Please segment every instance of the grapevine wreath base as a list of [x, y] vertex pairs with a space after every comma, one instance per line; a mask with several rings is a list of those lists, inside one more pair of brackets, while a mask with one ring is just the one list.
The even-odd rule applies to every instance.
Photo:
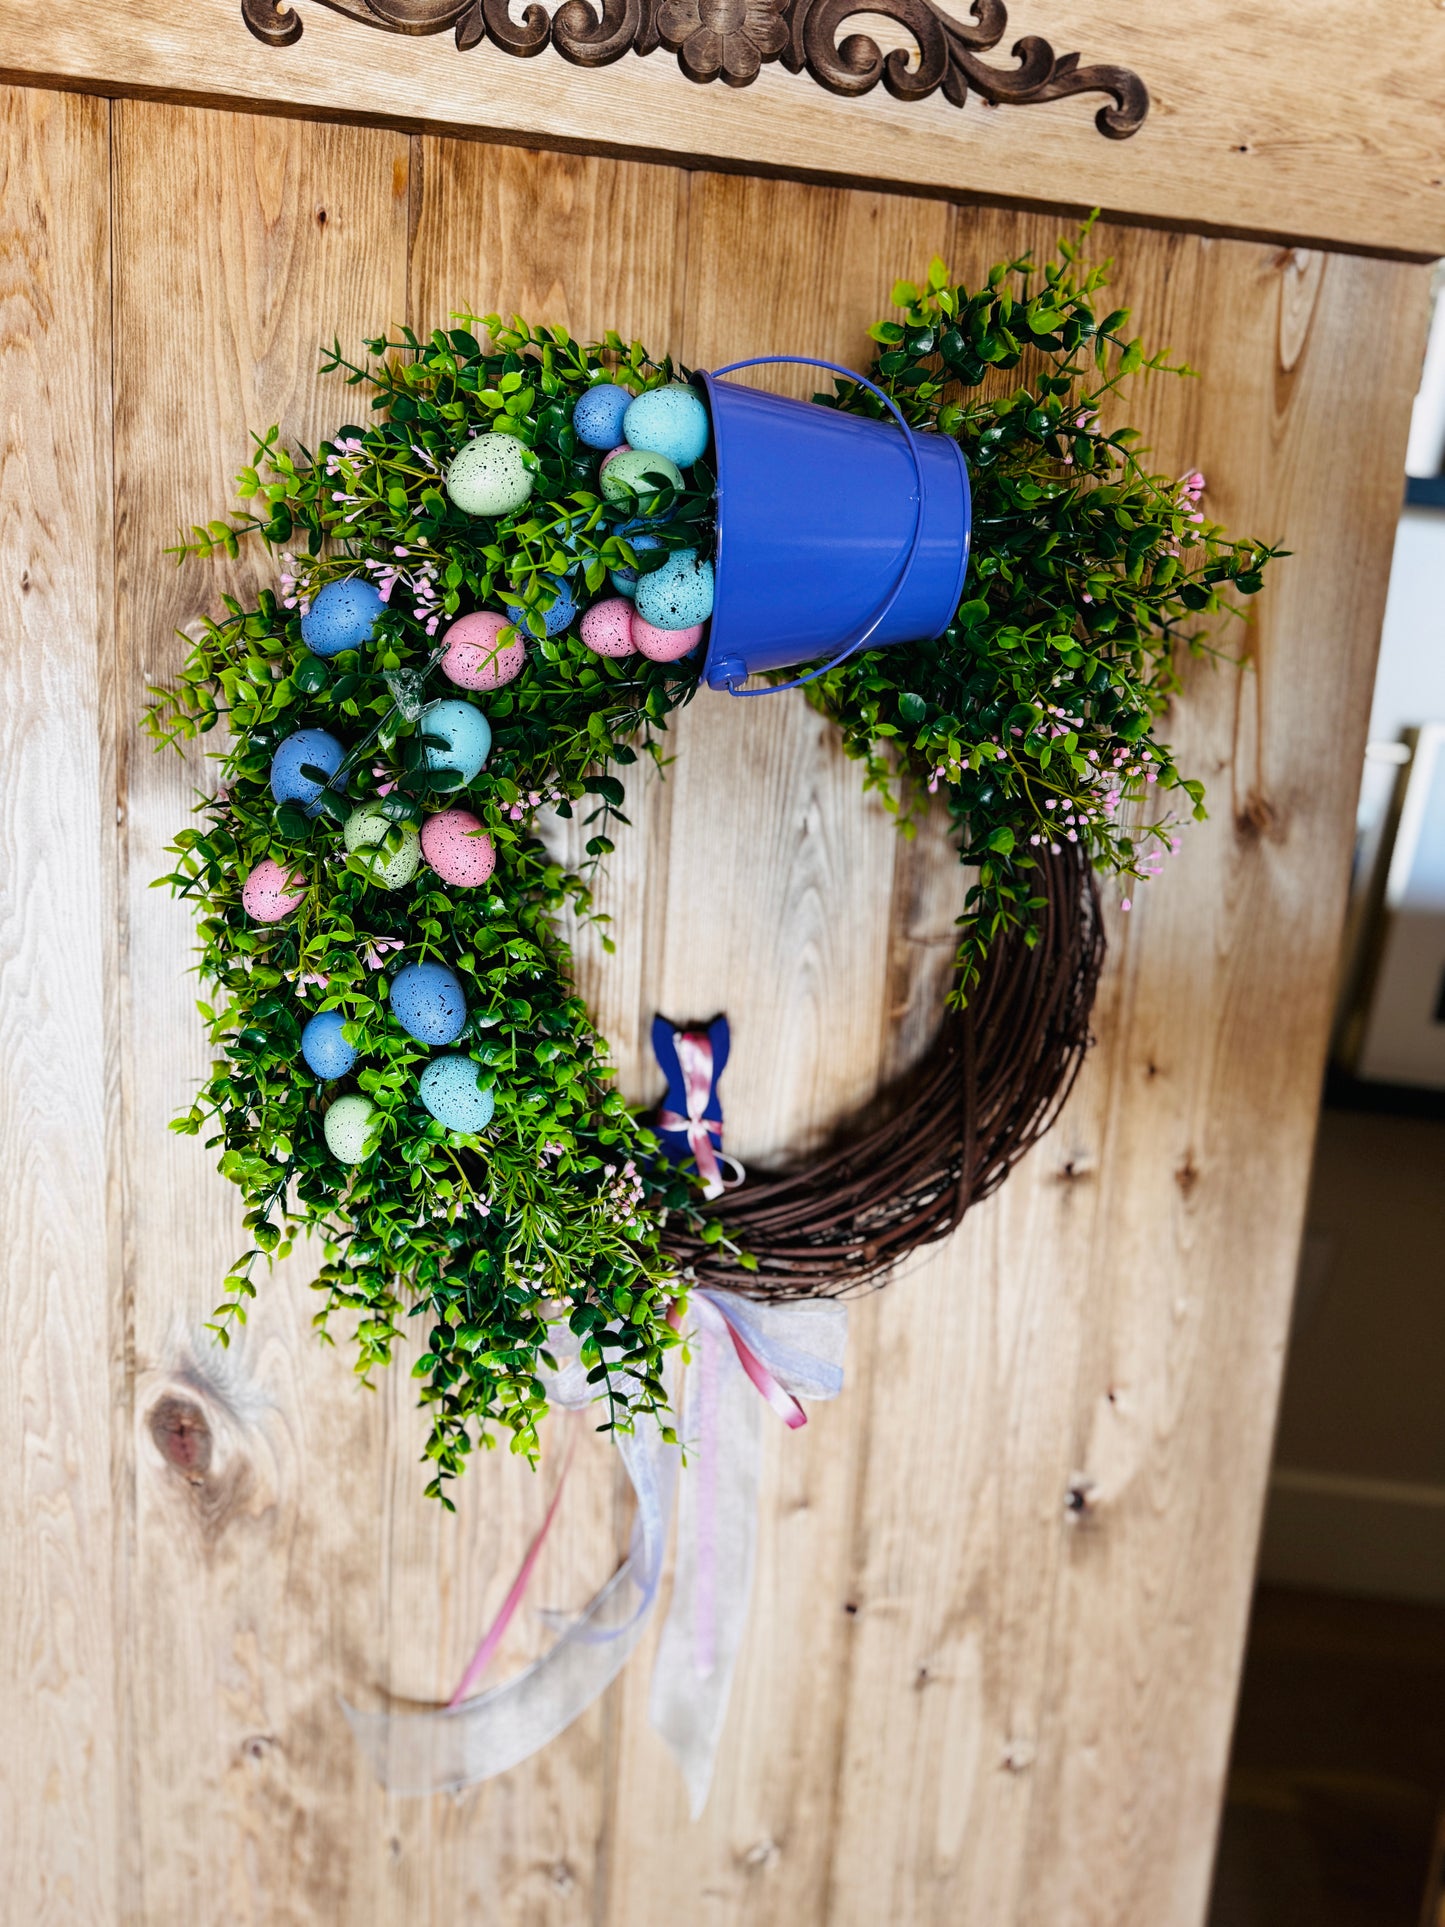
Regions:
[[[248, 538], [281, 552], [279, 580], [207, 624], [148, 725], [162, 741], [198, 738], [224, 722], [221, 787], [181, 832], [168, 882], [198, 909], [213, 1073], [176, 1129], [212, 1132], [223, 1172], [243, 1188], [251, 1243], [227, 1278], [213, 1328], [223, 1343], [257, 1289], [252, 1274], [309, 1232], [325, 1245], [317, 1320], [354, 1318], [358, 1372], [389, 1364], [405, 1320], [421, 1317], [427, 1346], [414, 1371], [431, 1418], [429, 1493], [445, 1499], [476, 1445], [506, 1441], [534, 1458], [565, 1351], [606, 1429], [674, 1441], [669, 1372], [689, 1321], [709, 1299], [788, 1309], [878, 1283], [913, 1250], [947, 1236], [1051, 1125], [1078, 1071], [1103, 954], [1096, 870], [1134, 891], [1179, 843], [1170, 801], [1203, 815], [1202, 792], [1156, 731], [1178, 687], [1178, 660], [1210, 649], [1197, 621], [1254, 594], [1277, 549], [1232, 538], [1204, 515], [1204, 477], [1152, 473], [1127, 429], [1106, 421], [1121, 382], [1136, 371], [1192, 373], [1127, 334], [1126, 310], [1099, 314], [1106, 273], [1069, 240], [1043, 265], [1003, 262], [972, 290], [933, 263], [870, 331], [880, 350], [867, 378], [841, 374], [817, 407], [703, 378], [614, 335], [577, 343], [564, 328], [462, 317], [429, 337], [376, 338], [358, 363], [335, 345], [325, 363], [370, 404], [314, 452], [287, 449], [274, 429], [241, 479], [242, 515], [192, 530], [180, 553], [235, 556]], [[574, 987], [556, 912], [593, 916], [588, 873], [609, 854], [639, 763], [663, 766], [669, 716], [710, 678], [749, 694], [730, 671], [753, 631], [727, 633], [728, 592], [746, 586], [751, 625], [787, 607], [759, 664], [776, 685], [789, 657], [799, 581], [848, 575], [825, 561], [829, 473], [788, 513], [789, 446], [850, 444], [878, 504], [878, 526], [846, 537], [844, 563], [877, 541], [886, 586], [911, 584], [915, 557], [943, 586], [942, 607], [887, 648], [809, 632], [824, 653], [808, 694], [907, 835], [934, 794], [969, 872], [954, 978], [937, 1044], [833, 1149], [717, 1198], [613, 1086], [606, 1044]], [[740, 483], [722, 423], [764, 417], [777, 454]], [[537, 815], [586, 813], [586, 864], [569, 872], [537, 835]], [[959, 535], [940, 546], [923, 528], [953, 490]]]
[[1041, 858], [1037, 941], [1030, 946], [1018, 930], [1007, 931], [991, 946], [969, 1002], [948, 1013], [935, 1041], [911, 1073], [867, 1107], [867, 1119], [883, 1108], [886, 1120], [842, 1130], [834, 1148], [796, 1171], [768, 1175], [751, 1168], [745, 1185], [703, 1209], [726, 1217], [730, 1235], [757, 1260], [757, 1272], [742, 1272], [682, 1221], [665, 1228], [664, 1245], [699, 1283], [758, 1297], [829, 1297], [880, 1284], [912, 1252], [951, 1235], [971, 1205], [990, 1195], [1053, 1123], [1069, 1094], [1089, 1043], [1089, 1020], [1105, 950], [1097, 888], [1086, 854], [1071, 845]]

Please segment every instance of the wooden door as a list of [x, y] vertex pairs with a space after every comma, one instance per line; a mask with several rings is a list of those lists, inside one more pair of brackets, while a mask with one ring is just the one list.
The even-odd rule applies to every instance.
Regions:
[[[0, 1761], [0, 1831], [13, 1921], [788, 1923], [1187, 1926], [1203, 1915], [1292, 1282], [1370, 683], [1427, 291], [1419, 265], [1132, 227], [1101, 231], [1126, 299], [1206, 380], [1146, 388], [1134, 403], [1163, 469], [1203, 468], [1220, 519], [1291, 546], [1249, 635], [1249, 673], [1190, 666], [1171, 733], [1210, 788], [1211, 820], [1127, 920], [1113, 911], [1096, 1049], [1057, 1130], [951, 1243], [854, 1308], [846, 1393], [797, 1436], [771, 1438], [756, 1599], [711, 1805], [696, 1827], [646, 1713], [648, 1650], [596, 1708], [535, 1761], [454, 1799], [392, 1800], [369, 1782], [337, 1704], [444, 1696], [541, 1513], [548, 1481], [501, 1457], [473, 1465], [451, 1519], [421, 1498], [421, 1424], [403, 1367], [370, 1393], [312, 1339], [305, 1254], [277, 1270], [241, 1345], [219, 1355], [201, 1329], [239, 1232], [233, 1199], [200, 1146], [165, 1129], [204, 1069], [184, 907], [147, 888], [204, 768], [150, 755], [134, 730], [146, 687], [175, 668], [183, 628], [233, 579], [162, 555], [179, 525], [220, 510], [253, 428], [312, 438], [344, 419], [344, 390], [317, 378], [317, 345], [470, 305], [634, 332], [698, 365], [789, 347], [858, 363], [891, 281], [940, 253], [965, 277], [1060, 230], [1042, 215], [193, 108], [12, 89], [3, 96], [0, 563], [3, 1282], [0, 1286], [0, 1656], [10, 1729]], [[581, 964], [633, 1096], [656, 1094], [643, 1047], [652, 1012], [730, 1011], [729, 1136], [743, 1155], [804, 1148], [929, 1038], [961, 883], [941, 836], [903, 845], [800, 695], [745, 705], [705, 693], [680, 720], [669, 781], [638, 783], [606, 888], [619, 954]], [[606, 1446], [586, 1452], [533, 1596], [574, 1605], [617, 1557], [628, 1509]]]

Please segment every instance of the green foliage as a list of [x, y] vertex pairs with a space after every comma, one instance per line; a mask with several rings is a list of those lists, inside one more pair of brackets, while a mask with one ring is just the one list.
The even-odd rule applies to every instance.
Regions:
[[[438, 634], [459, 613], [486, 606], [544, 615], [567, 576], [580, 607], [604, 592], [610, 568], [658, 566], [678, 546], [712, 552], [712, 475], [699, 463], [683, 489], [607, 504], [570, 424], [574, 399], [602, 377], [642, 389], [683, 373], [614, 335], [580, 346], [565, 331], [463, 316], [454, 330], [373, 342], [362, 365], [333, 348], [324, 366], [369, 395], [369, 417], [309, 454], [267, 434], [239, 482], [246, 513], [194, 528], [179, 555], [234, 555], [249, 537], [283, 550], [279, 586], [207, 623], [172, 689], [155, 693], [147, 726], [160, 743], [225, 730], [221, 790], [175, 840], [169, 886], [197, 903], [213, 1073], [176, 1129], [208, 1137], [245, 1196], [251, 1243], [231, 1271], [214, 1330], [245, 1319], [255, 1261], [285, 1255], [303, 1228], [324, 1240], [319, 1328], [338, 1310], [354, 1314], [358, 1372], [389, 1361], [404, 1311], [427, 1320], [428, 1348], [416, 1369], [432, 1419], [429, 1491], [441, 1497], [477, 1442], [534, 1452], [550, 1326], [566, 1319], [614, 1427], [662, 1408], [669, 1303], [686, 1288], [660, 1244], [668, 1211], [696, 1216], [696, 1189], [669, 1169], [612, 1085], [605, 1045], [573, 989], [556, 911], [593, 915], [586, 875], [565, 871], [534, 833], [538, 808], [585, 809], [590, 863], [609, 855], [638, 753], [661, 766], [667, 717], [696, 691], [699, 665], [595, 658], [572, 632], [529, 644], [521, 678], [479, 699], [494, 732], [488, 767], [471, 784], [427, 767], [416, 717], [428, 697], [461, 694], [440, 679]], [[972, 293], [933, 262], [925, 288], [898, 283], [873, 372], [914, 424], [958, 436], [971, 465], [975, 547], [964, 601], [944, 638], [850, 660], [811, 688], [907, 831], [930, 792], [943, 789], [975, 881], [965, 902], [956, 997], [966, 998], [997, 932], [1035, 919], [1039, 845], [1078, 840], [1101, 869], [1144, 878], [1174, 839], [1165, 794], [1203, 815], [1202, 791], [1156, 737], [1183, 651], [1208, 647], [1196, 622], [1257, 591], [1274, 547], [1230, 540], [1197, 507], [1202, 478], [1171, 481], [1142, 467], [1131, 430], [1102, 422], [1121, 380], [1138, 370], [1187, 374], [1127, 336], [1128, 313], [1096, 314], [1106, 275], [1064, 242], [1054, 263], [1003, 263]], [[470, 1016], [461, 1040], [497, 1100], [493, 1122], [479, 1138], [448, 1132], [420, 1104], [416, 1080], [429, 1055], [388, 1016], [385, 980], [405, 962], [443, 961], [462, 978]], [[449, 892], [427, 868], [395, 893], [374, 887], [367, 867], [402, 838], [348, 858], [340, 834], [348, 812], [382, 797], [396, 825], [459, 801], [480, 817], [498, 853], [489, 885]], [[451, 455], [479, 429], [516, 435], [536, 479], [529, 502], [501, 519], [463, 515], [442, 486]], [[389, 599], [372, 643], [323, 662], [302, 644], [299, 613], [325, 582], [367, 572]], [[267, 779], [275, 746], [298, 727], [329, 728], [349, 750], [316, 815], [272, 800]], [[348, 1080], [320, 1085], [300, 1057], [300, 1028], [318, 1009], [340, 1010], [360, 1059]], [[240, 903], [244, 877], [269, 855], [306, 878], [304, 903], [282, 924], [253, 924]], [[338, 1164], [321, 1130], [327, 1103], [353, 1089], [377, 1106], [380, 1127], [359, 1167]], [[839, 381], [830, 404], [879, 416], [876, 396]], [[625, 531], [644, 518], [663, 545], [637, 556]], [[750, 1268], [713, 1217], [696, 1225]]]
[[[1042, 270], [1026, 257], [996, 266], [977, 291], [952, 282], [942, 261], [932, 262], [925, 288], [901, 281], [892, 292], [903, 319], [876, 323], [870, 332], [881, 350], [870, 372], [914, 425], [955, 435], [968, 458], [973, 496], [973, 553], [964, 601], [943, 638], [859, 656], [812, 686], [815, 702], [841, 726], [847, 747], [908, 828], [929, 792], [943, 790], [958, 831], [962, 860], [978, 870], [962, 919], [956, 1000], [967, 1000], [992, 939], [1012, 924], [1032, 929], [1038, 906], [1035, 853], [1045, 846], [1082, 842], [1098, 869], [1145, 881], [1178, 841], [1171, 799], [1193, 818], [1205, 816], [1202, 784], [1182, 774], [1155, 729], [1177, 688], [1180, 654], [1210, 650], [1199, 619], [1229, 611], [1261, 589], [1264, 567], [1283, 551], [1260, 541], [1232, 541], [1199, 507], [1203, 477], [1167, 478], [1140, 462], [1137, 430], [1105, 422], [1121, 382], [1135, 373], [1193, 374], [1129, 335], [1129, 311], [1104, 309], [1107, 268], [1084, 262], [1081, 243], [1065, 242]], [[828, 402], [873, 416], [885, 412], [868, 390], [840, 380]]]

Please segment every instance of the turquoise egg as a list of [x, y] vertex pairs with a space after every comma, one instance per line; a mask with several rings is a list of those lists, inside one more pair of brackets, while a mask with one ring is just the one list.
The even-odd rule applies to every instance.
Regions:
[[473, 704], [457, 699], [444, 699], [429, 704], [422, 710], [418, 723], [418, 737], [439, 738], [437, 742], [424, 744], [424, 766], [431, 771], [451, 770], [458, 772], [464, 784], [472, 781], [486, 764], [491, 745], [491, 730], [485, 715]]
[[630, 491], [641, 495], [656, 494], [666, 482], [676, 489], [681, 489], [683, 482], [679, 468], [665, 455], [629, 447], [609, 461], [600, 478], [601, 493], [609, 502], [620, 503], [627, 499]]
[[463, 990], [455, 973], [445, 966], [433, 963], [407, 965], [400, 971], [390, 987], [389, 1000], [392, 1013], [405, 1031], [419, 1042], [431, 1045], [446, 1045], [455, 1041], [465, 1024], [467, 1012]]
[[350, 1094], [336, 1099], [327, 1110], [323, 1123], [323, 1132], [328, 1148], [340, 1162], [350, 1165], [360, 1163], [374, 1147], [375, 1132], [380, 1122], [380, 1115], [370, 1100], [359, 1094]]
[[648, 451], [665, 456], [682, 469], [688, 468], [704, 454], [709, 442], [709, 420], [705, 405], [690, 385], [674, 384], [647, 391], [632, 401], [623, 418], [622, 437], [634, 450]]
[[629, 390], [612, 383], [603, 383], [594, 387], [579, 398], [573, 409], [573, 426], [579, 440], [588, 447], [604, 451], [612, 449], [625, 439], [622, 430], [622, 419], [634, 398]]
[[330, 1081], [347, 1075], [357, 1060], [358, 1052], [345, 1039], [343, 1032], [344, 1019], [339, 1011], [321, 1011], [310, 1019], [301, 1032], [301, 1050], [307, 1065], [317, 1077]]
[[377, 621], [386, 606], [377, 588], [365, 577], [353, 576], [328, 583], [319, 592], [301, 621], [302, 637], [307, 648], [317, 656], [332, 657], [348, 649], [359, 648], [372, 639]]
[[531, 495], [534, 478], [520, 439], [504, 433], [485, 433], [466, 443], [453, 459], [446, 477], [446, 488], [453, 502], [466, 513], [479, 516], [499, 517], [521, 507]]
[[477, 1082], [479, 1066], [471, 1057], [448, 1055], [432, 1060], [420, 1076], [419, 1089], [422, 1100], [431, 1115], [451, 1131], [478, 1133], [487, 1126], [493, 1115], [495, 1102], [492, 1090], [479, 1090]]
[[[322, 770], [328, 778], [334, 778], [345, 757], [343, 745], [328, 732], [320, 729], [302, 729], [294, 732], [283, 740], [273, 756], [270, 773], [270, 787], [277, 802], [295, 801], [303, 805], [308, 816], [318, 815], [320, 807], [318, 800], [325, 784], [301, 773], [307, 767]], [[343, 776], [333, 787], [340, 791], [345, 790], [348, 779]]]
[[636, 603], [639, 614], [657, 629], [679, 630], [693, 627], [707, 620], [713, 609], [714, 583], [712, 563], [699, 558], [694, 550], [680, 550], [674, 552], [659, 569], [640, 578], [636, 589]]

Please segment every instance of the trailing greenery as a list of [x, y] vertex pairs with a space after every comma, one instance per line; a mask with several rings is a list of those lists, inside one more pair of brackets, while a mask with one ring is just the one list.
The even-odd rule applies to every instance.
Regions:
[[[973, 497], [973, 552], [963, 601], [948, 631], [935, 641], [875, 652], [849, 661], [813, 685], [814, 699], [841, 727], [847, 748], [908, 829], [930, 793], [943, 792], [958, 833], [962, 861], [977, 868], [962, 918], [955, 1000], [966, 1001], [992, 940], [1010, 924], [1034, 930], [1038, 849], [1081, 842], [1099, 870], [1144, 882], [1177, 845], [1178, 814], [1204, 817], [1203, 784], [1181, 773], [1155, 728], [1178, 689], [1179, 656], [1212, 649], [1201, 623], [1261, 589], [1265, 566], [1283, 551], [1260, 541], [1233, 541], [1202, 509], [1204, 476], [1163, 477], [1140, 461], [1138, 430], [1105, 419], [1121, 384], [1134, 373], [1194, 374], [1130, 335], [1128, 309], [1099, 312], [1109, 268], [1082, 259], [1089, 227], [1040, 269], [1027, 256], [994, 267], [979, 290], [953, 283], [936, 259], [923, 288], [899, 281], [891, 297], [904, 318], [877, 322], [870, 331], [882, 350], [870, 372], [913, 424], [956, 436], [968, 459]], [[837, 381], [833, 404], [882, 417], [884, 407], [864, 387]]]
[[[428, 767], [418, 718], [423, 700], [457, 694], [436, 668], [447, 623], [488, 605], [537, 631], [565, 581], [583, 607], [617, 567], [656, 568], [673, 548], [712, 551], [712, 476], [700, 462], [682, 488], [608, 504], [570, 422], [574, 400], [601, 378], [639, 390], [687, 374], [612, 335], [583, 346], [565, 332], [489, 316], [431, 336], [373, 340], [360, 364], [333, 348], [324, 366], [368, 394], [367, 418], [308, 453], [267, 434], [240, 480], [243, 513], [193, 529], [179, 555], [235, 554], [249, 537], [282, 552], [279, 579], [248, 608], [229, 596], [146, 721], [160, 743], [226, 730], [219, 790], [175, 840], [169, 886], [196, 902], [214, 1069], [177, 1129], [207, 1138], [245, 1195], [251, 1244], [228, 1274], [215, 1332], [245, 1319], [257, 1259], [285, 1255], [302, 1229], [322, 1238], [320, 1330], [338, 1310], [355, 1315], [359, 1373], [389, 1362], [404, 1312], [426, 1319], [429, 1345], [416, 1370], [431, 1417], [429, 1492], [441, 1497], [478, 1441], [534, 1452], [551, 1324], [569, 1323], [614, 1427], [664, 1409], [661, 1358], [676, 1339], [667, 1311], [686, 1286], [661, 1246], [666, 1213], [682, 1212], [749, 1266], [613, 1089], [605, 1046], [574, 990], [556, 911], [592, 915], [587, 878], [554, 860], [535, 833], [538, 810], [587, 811], [589, 865], [606, 859], [624, 812], [623, 772], [661, 754], [667, 716], [696, 692], [700, 665], [593, 656], [575, 632], [529, 641], [520, 678], [477, 699], [494, 731], [490, 759], [472, 783]], [[1153, 799], [1177, 791], [1201, 815], [1203, 794], [1156, 738], [1181, 650], [1207, 647], [1193, 623], [1258, 588], [1270, 546], [1229, 542], [1197, 506], [1203, 479], [1152, 476], [1138, 461], [1133, 433], [1100, 420], [1124, 377], [1171, 365], [1127, 337], [1128, 313], [1094, 314], [1106, 277], [1067, 242], [1044, 269], [1013, 260], [970, 293], [934, 262], [925, 289], [899, 283], [873, 372], [915, 424], [959, 436], [974, 488], [974, 554], [962, 608], [944, 638], [858, 657], [811, 687], [907, 830], [930, 791], [943, 790], [977, 878], [962, 920], [958, 997], [965, 998], [1000, 927], [1034, 918], [1033, 854], [1042, 841], [1080, 840], [1100, 868], [1143, 878], [1173, 838], [1173, 819]], [[450, 1133], [420, 1103], [416, 1081], [429, 1056], [389, 1015], [386, 981], [403, 962], [443, 961], [461, 977], [470, 1017], [460, 1040], [497, 1104], [481, 1136]], [[393, 824], [383, 856], [432, 808], [464, 801], [493, 838], [497, 870], [483, 888], [450, 891], [428, 868], [395, 892], [375, 887], [375, 852], [347, 855], [340, 830], [349, 810], [382, 799]], [[527, 448], [535, 489], [523, 508], [496, 519], [463, 515], [442, 486], [451, 456], [478, 429], [511, 433]], [[300, 616], [324, 583], [364, 571], [388, 598], [372, 643], [324, 661], [303, 645]], [[268, 778], [275, 747], [298, 727], [326, 727], [349, 746], [344, 785], [334, 779], [316, 818], [272, 798]], [[360, 1061], [341, 1085], [320, 1084], [299, 1054], [301, 1026], [323, 1008], [342, 1012]], [[328, 1101], [355, 1088], [377, 1105], [381, 1130], [361, 1165], [338, 1163], [321, 1129]], [[269, 855], [306, 879], [303, 904], [282, 923], [254, 924], [241, 907], [244, 878]], [[839, 382], [832, 405], [881, 414], [867, 389]], [[627, 538], [643, 520], [661, 545], [640, 555]]]

